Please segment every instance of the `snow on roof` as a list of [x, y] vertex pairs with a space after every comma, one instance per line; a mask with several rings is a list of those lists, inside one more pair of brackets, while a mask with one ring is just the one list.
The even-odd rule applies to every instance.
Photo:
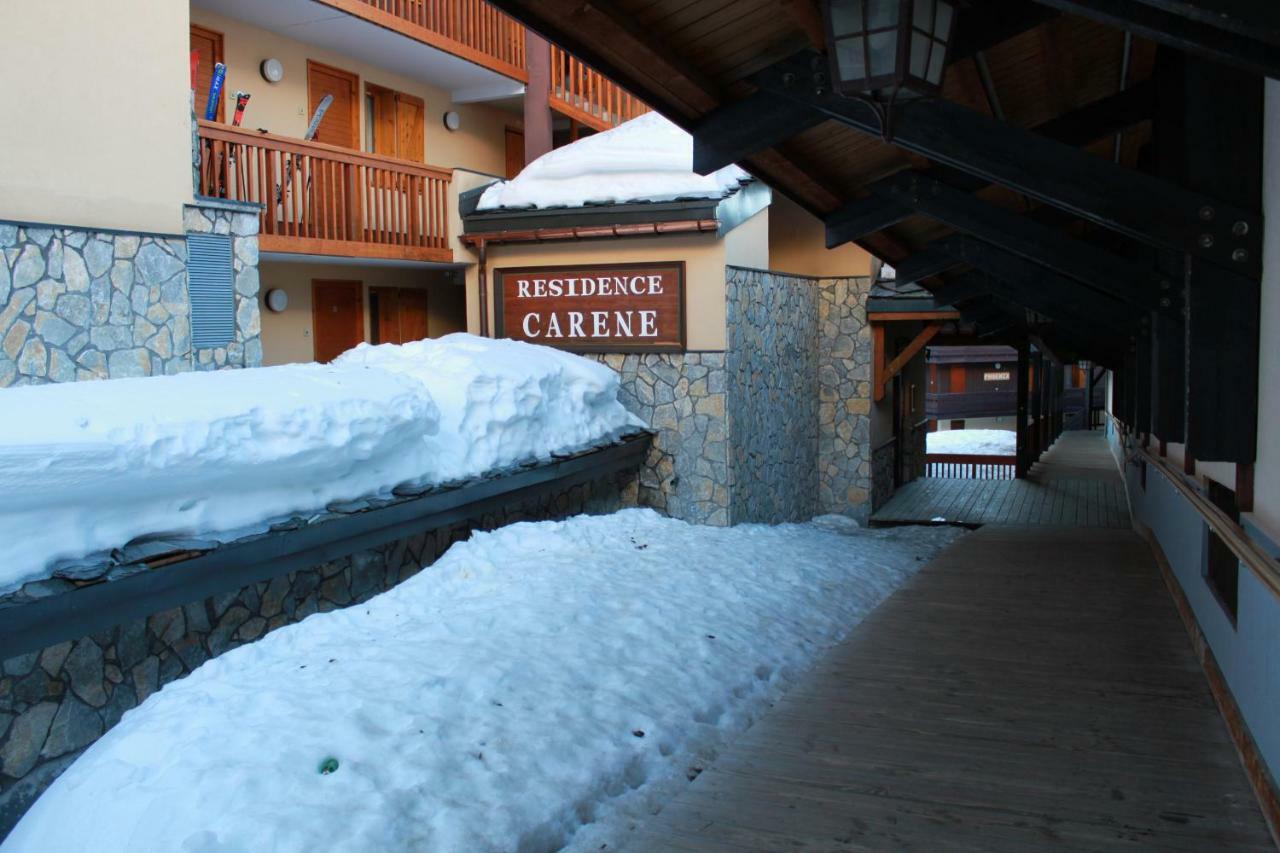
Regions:
[[530, 209], [638, 202], [661, 202], [702, 198], [719, 199], [731, 194], [752, 177], [733, 164], [704, 177], [693, 172], [693, 141], [691, 135], [653, 111], [603, 132], [590, 136], [540, 156], [513, 179], [494, 183], [485, 190], [477, 207], [480, 211], [502, 209]]

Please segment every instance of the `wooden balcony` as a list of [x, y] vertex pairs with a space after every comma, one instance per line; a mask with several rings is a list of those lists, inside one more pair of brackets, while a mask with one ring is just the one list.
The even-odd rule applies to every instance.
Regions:
[[650, 111], [647, 105], [583, 62], [553, 43], [550, 47], [551, 67], [551, 89], [549, 95], [550, 107], [564, 115], [598, 131], [603, 131]]
[[305, 254], [447, 262], [453, 260], [448, 234], [448, 214], [450, 170], [332, 146], [200, 121], [201, 159], [199, 192], [207, 196], [262, 204], [259, 250]]
[[458, 56], [522, 82], [528, 82], [524, 26], [484, 0], [319, 0], [324, 4]]

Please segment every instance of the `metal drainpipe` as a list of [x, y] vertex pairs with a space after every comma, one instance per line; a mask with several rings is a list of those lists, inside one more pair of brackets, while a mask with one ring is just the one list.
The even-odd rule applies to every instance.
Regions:
[[481, 238], [478, 244], [479, 261], [478, 266], [478, 295], [480, 315], [480, 337], [489, 337], [489, 311], [487, 291], [487, 242]]

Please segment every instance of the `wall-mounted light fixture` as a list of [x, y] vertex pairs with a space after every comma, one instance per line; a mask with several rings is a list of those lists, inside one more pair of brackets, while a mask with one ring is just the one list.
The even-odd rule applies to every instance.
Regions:
[[277, 58], [267, 58], [262, 61], [260, 65], [260, 72], [262, 77], [269, 83], [278, 83], [283, 79], [284, 73], [283, 64]]
[[456, 131], [460, 129], [461, 125], [461, 121], [459, 113], [451, 110], [444, 113], [443, 118], [444, 127], [450, 131]]
[[288, 306], [288, 295], [286, 291], [278, 288], [267, 290], [264, 300], [267, 308], [274, 313], [279, 313], [284, 311]]

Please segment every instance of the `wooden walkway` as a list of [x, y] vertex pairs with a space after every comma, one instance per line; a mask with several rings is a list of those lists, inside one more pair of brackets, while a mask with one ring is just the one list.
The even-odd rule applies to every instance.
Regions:
[[939, 478], [922, 478], [904, 486], [870, 518], [874, 525], [913, 523], [948, 523], [974, 526], [987, 524], [1060, 525], [1129, 529], [1130, 525], [1128, 506], [1123, 486], [1102, 432], [1066, 432], [1022, 480], [982, 480]]
[[1131, 530], [1045, 525], [989, 525], [960, 539], [875, 611], [677, 797], [637, 829], [626, 851], [1197, 851], [1275, 850], [1263, 818], [1148, 546]]

